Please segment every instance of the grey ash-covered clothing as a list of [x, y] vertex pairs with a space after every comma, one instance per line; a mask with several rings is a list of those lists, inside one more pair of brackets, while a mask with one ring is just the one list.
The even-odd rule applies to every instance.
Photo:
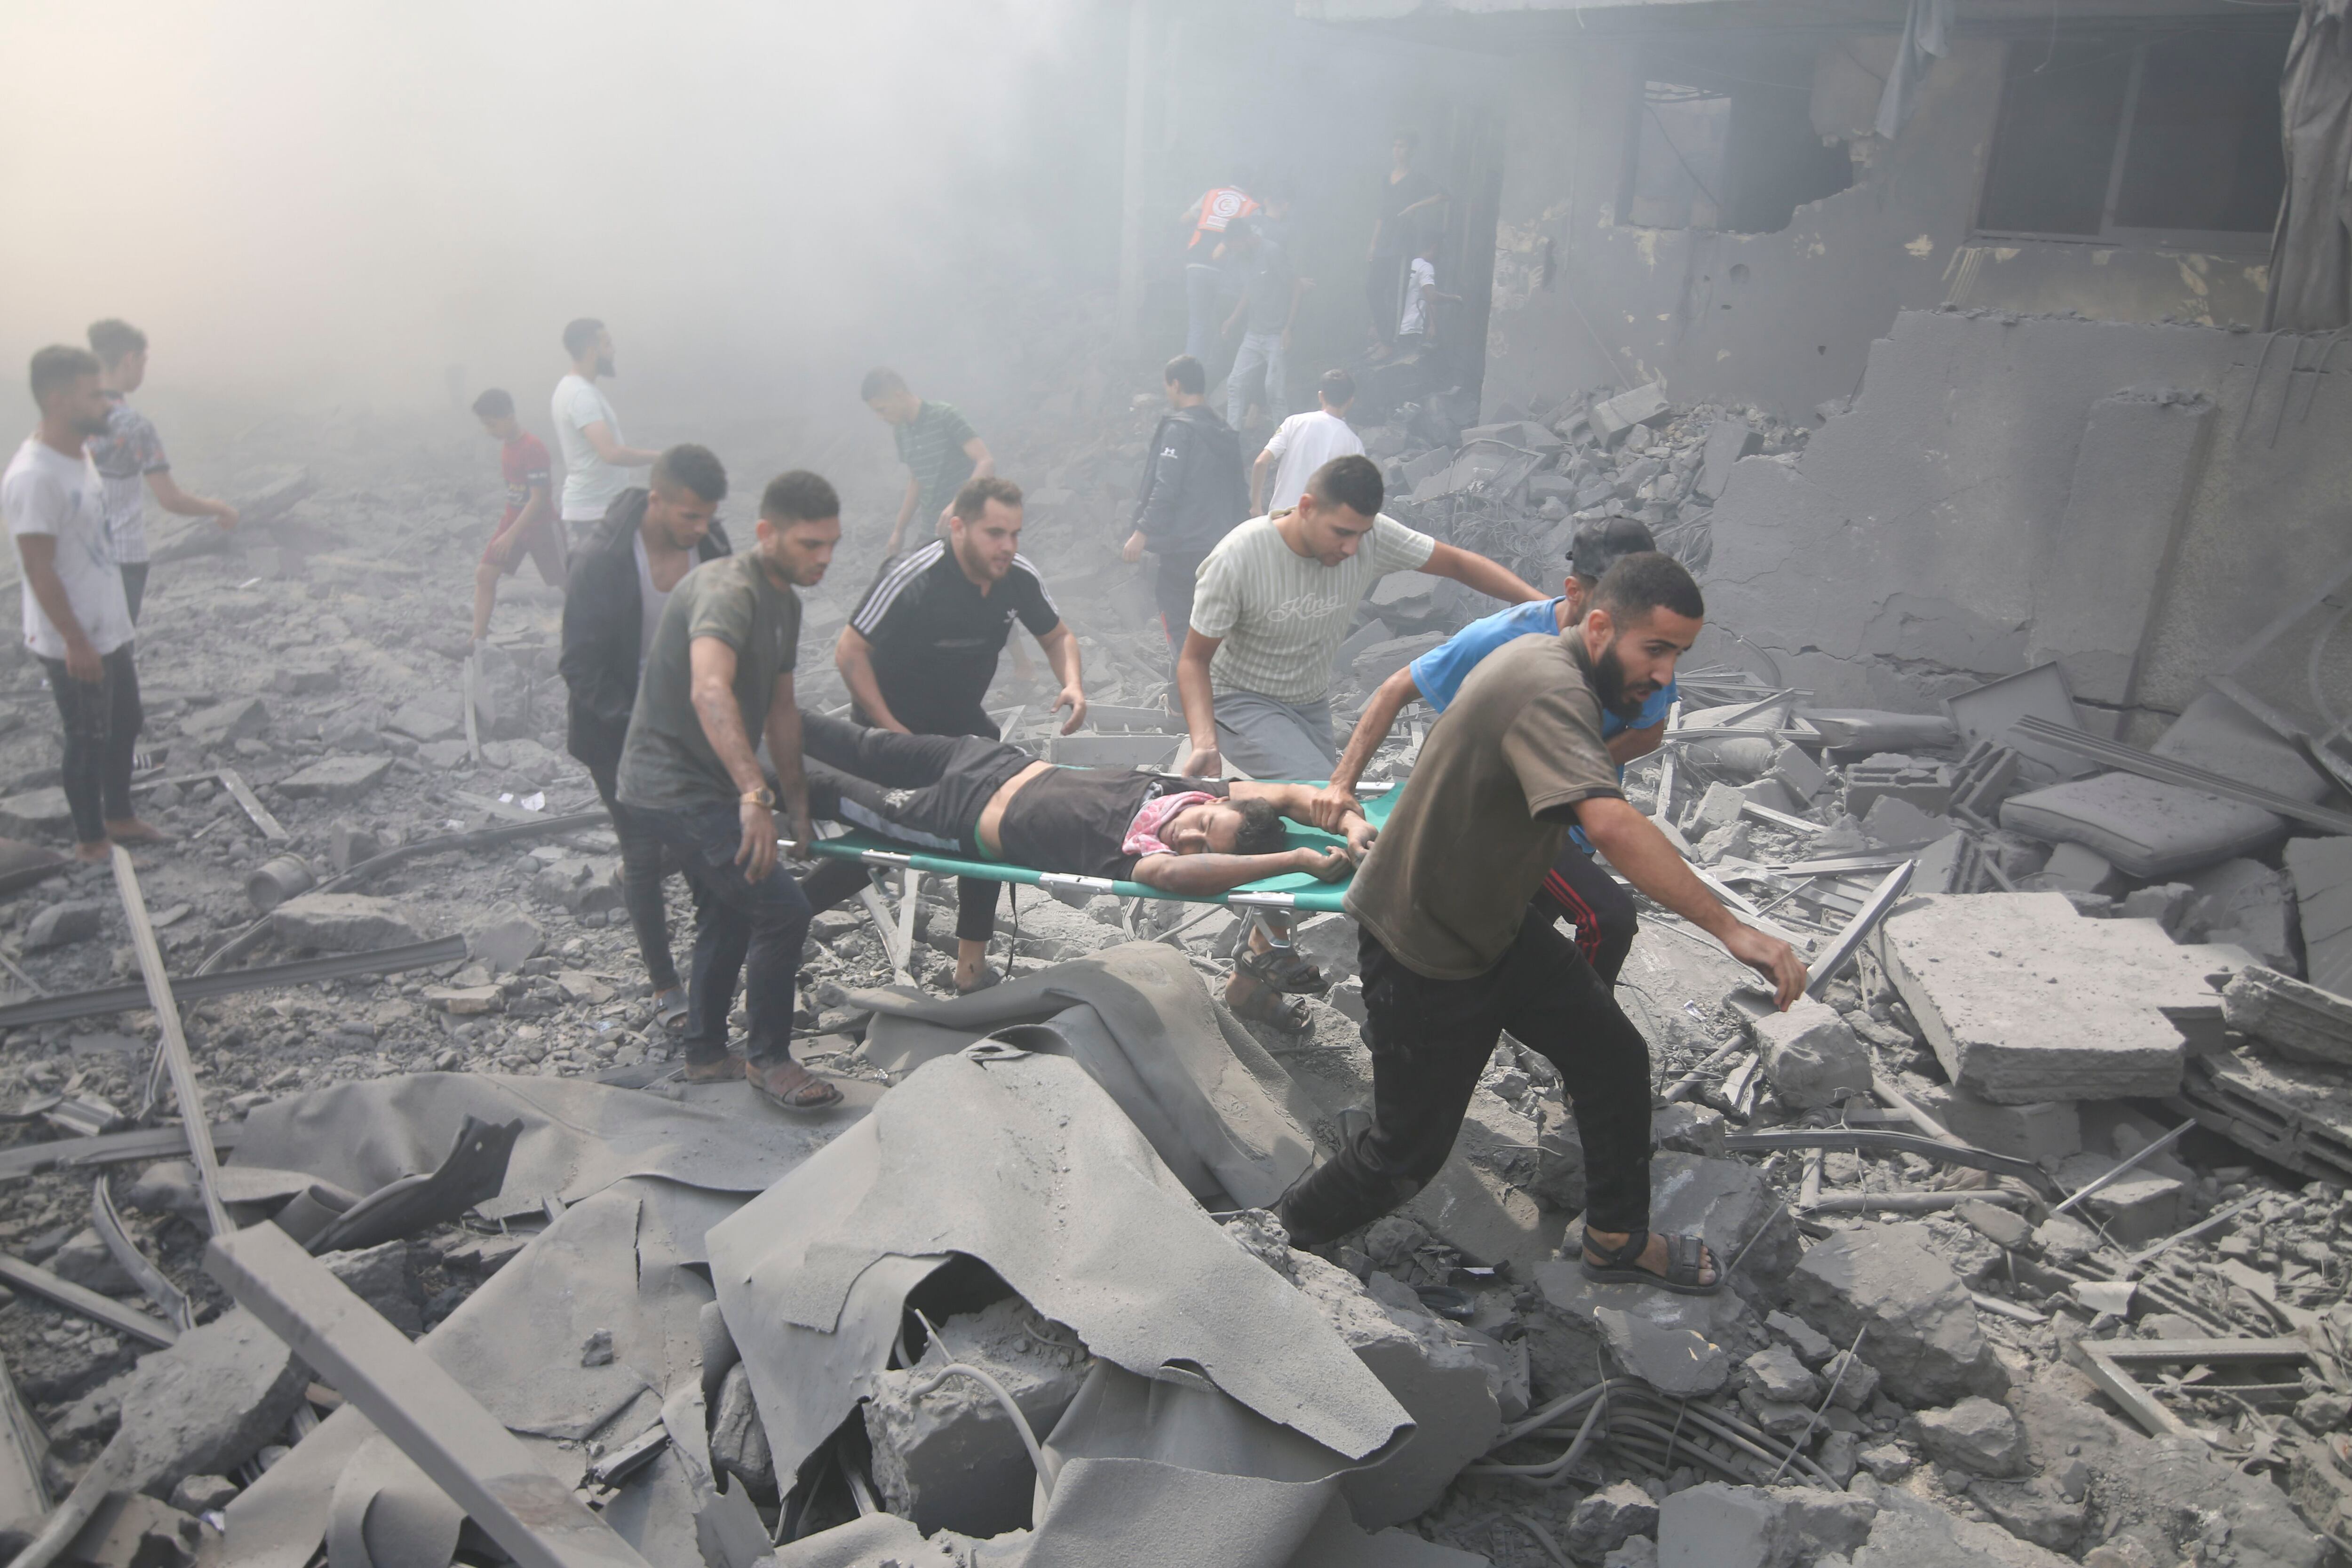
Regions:
[[672, 593], [645, 665], [618, 769], [618, 797], [631, 807], [673, 812], [736, 802], [740, 791], [712, 747], [691, 700], [691, 645], [697, 638], [714, 637], [734, 649], [737, 664], [732, 689], [748, 740], [756, 750], [779, 679], [794, 668], [802, 607], [792, 588], [776, 586], [751, 554], [710, 560], [686, 574]]
[[1237, 431], [1204, 403], [1173, 410], [1161, 418], [1152, 438], [1131, 526], [1145, 535], [1146, 548], [1163, 557], [1189, 556], [1198, 560], [1250, 514], [1248, 489]]

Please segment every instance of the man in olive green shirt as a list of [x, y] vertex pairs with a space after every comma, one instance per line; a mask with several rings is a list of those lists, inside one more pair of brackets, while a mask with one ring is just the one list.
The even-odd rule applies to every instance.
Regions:
[[[793, 676], [802, 610], [794, 589], [821, 581], [840, 536], [839, 500], [831, 484], [814, 473], [793, 471], [772, 481], [762, 498], [753, 550], [705, 563], [680, 579], [665, 607], [647, 656], [618, 770], [616, 795], [656, 837], [677, 852], [700, 898], [685, 1037], [688, 1082], [720, 1082], [740, 1071], [771, 1101], [789, 1110], [820, 1110], [841, 1100], [840, 1090], [811, 1075], [789, 1056], [799, 964], [812, 909], [795, 879], [777, 867], [779, 795], [796, 845], [812, 840]], [[740, 1068], [727, 1051], [728, 1024], [738, 980], [747, 970], [748, 1042]], [[756, 757], [763, 734], [778, 776], [772, 786]]]
[[1584, 1144], [1588, 1193], [1583, 1250], [1587, 1275], [1696, 1294], [1720, 1288], [1721, 1269], [1696, 1237], [1649, 1234], [1650, 1068], [1646, 1044], [1570, 940], [1528, 901], [1574, 825], [1640, 889], [1705, 931], [1770, 981], [1784, 1009], [1804, 990], [1806, 971], [1788, 943], [1734, 920], [1651, 822], [1624, 801], [1601, 729], [1603, 709], [1629, 716], [1668, 680], [1702, 626], [1703, 599], [1686, 571], [1663, 553], [1628, 555], [1608, 572], [1583, 622], [1554, 637], [1530, 634], [1507, 644], [1476, 667], [1430, 734], [1404, 791], [1343, 904], [1359, 923], [1366, 1039], [1374, 1065], [1372, 1121], [1283, 1197], [1279, 1212], [1296, 1244], [1312, 1247], [1360, 1226], [1417, 1194], [1446, 1160], [1478, 1079], [1504, 1028], [1558, 1068]]

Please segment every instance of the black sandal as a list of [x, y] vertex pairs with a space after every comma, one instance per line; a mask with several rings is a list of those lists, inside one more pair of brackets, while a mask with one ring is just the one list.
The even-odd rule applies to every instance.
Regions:
[[1236, 1016], [1244, 1020], [1265, 1024], [1287, 1036], [1300, 1036], [1308, 1032], [1312, 1025], [1312, 1017], [1305, 1003], [1286, 996], [1272, 988], [1261, 988], [1251, 992], [1246, 1002], [1234, 1003], [1228, 996], [1227, 1005]]
[[1234, 957], [1235, 969], [1272, 989], [1285, 994], [1320, 995], [1328, 991], [1329, 984], [1314, 963], [1291, 950], [1256, 950], [1244, 946]]
[[1725, 1285], [1725, 1272], [1718, 1264], [1713, 1282], [1699, 1282], [1700, 1268], [1712, 1261], [1703, 1239], [1694, 1235], [1677, 1234], [1663, 1236], [1667, 1250], [1667, 1268], [1662, 1273], [1645, 1268], [1638, 1264], [1652, 1235], [1644, 1229], [1632, 1232], [1624, 1244], [1614, 1247], [1601, 1247], [1587, 1229], [1581, 1240], [1583, 1274], [1590, 1280], [1654, 1286], [1682, 1295], [1709, 1295], [1718, 1292]]

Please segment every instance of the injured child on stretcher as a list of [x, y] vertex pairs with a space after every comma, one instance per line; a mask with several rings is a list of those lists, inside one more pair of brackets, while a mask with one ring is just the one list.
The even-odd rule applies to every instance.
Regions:
[[1304, 872], [1330, 882], [1350, 875], [1378, 831], [1352, 812], [1339, 826], [1346, 847], [1286, 848], [1282, 817], [1307, 824], [1315, 785], [1188, 778], [1139, 772], [1062, 768], [985, 737], [912, 735], [803, 711], [802, 748], [811, 815], [872, 832], [909, 847], [1053, 872], [1133, 881], [1177, 895], [1215, 895], [1282, 872]]

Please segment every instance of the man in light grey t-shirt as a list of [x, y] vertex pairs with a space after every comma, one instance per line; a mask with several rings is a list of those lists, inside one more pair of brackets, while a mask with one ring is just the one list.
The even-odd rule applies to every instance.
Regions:
[[[1385, 574], [1411, 569], [1450, 578], [1510, 605], [1545, 597], [1504, 566], [1401, 525], [1381, 512], [1385, 488], [1377, 466], [1360, 453], [1334, 458], [1315, 471], [1291, 511], [1243, 522], [1216, 545], [1199, 569], [1191, 622], [1176, 674], [1192, 749], [1179, 771], [1190, 776], [1219, 777], [1227, 760], [1255, 779], [1327, 780], [1339, 751], [1332, 733], [1329, 693], [1333, 659], [1366, 593]], [[1306, 1009], [1272, 993], [1321, 989], [1320, 976], [1302, 960], [1254, 949], [1239, 958], [1227, 1000], [1241, 1015], [1295, 1032], [1307, 1026]], [[1354, 797], [1326, 791], [1318, 799], [1334, 823]]]
[[629, 469], [651, 467], [659, 454], [625, 445], [616, 415], [596, 381], [615, 374], [613, 339], [602, 321], [582, 317], [566, 325], [562, 340], [573, 369], [556, 384], [551, 402], [551, 419], [565, 469], [559, 510], [574, 555], [584, 551], [613, 502], [630, 483]]

